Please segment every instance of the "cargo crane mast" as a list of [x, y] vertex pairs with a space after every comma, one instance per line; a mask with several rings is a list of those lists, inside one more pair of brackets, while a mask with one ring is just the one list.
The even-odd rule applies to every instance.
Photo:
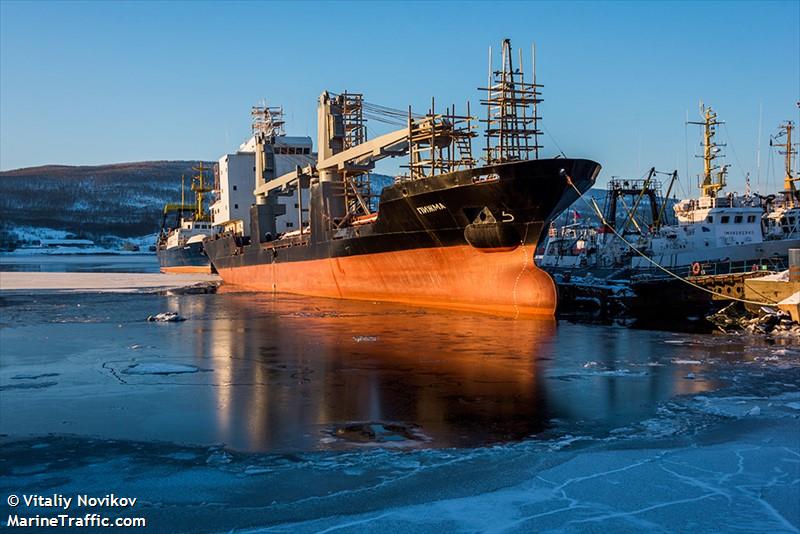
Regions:
[[[316, 164], [297, 169], [267, 182], [263, 181], [264, 160], [257, 160], [256, 203], [274, 189], [284, 189], [299, 180], [318, 179], [324, 203], [325, 226], [330, 229], [372, 221], [376, 215], [372, 212], [373, 196], [369, 183], [369, 173], [378, 161], [387, 157], [408, 155], [409, 179], [414, 180], [474, 167], [477, 163], [472, 154], [472, 138], [476, 136], [468, 102], [465, 115], [458, 114], [454, 105], [446, 107], [444, 113], [437, 113], [434, 99], [426, 115], [415, 115], [409, 110], [406, 116], [400, 111], [366, 102], [360, 93], [335, 94], [326, 91], [319, 97], [317, 143], [318, 159]], [[487, 99], [482, 102], [487, 108], [486, 131], [487, 146], [485, 158], [489, 165], [538, 158], [540, 148], [537, 107], [541, 101], [534, 73], [532, 83], [525, 82], [521, 67], [514, 68], [510, 39], [505, 39], [502, 48], [502, 69], [492, 73], [490, 49], [490, 76]], [[400, 125], [399, 119], [404, 118], [405, 126], [371, 140], [367, 139], [366, 122], [368, 117], [390, 124]], [[266, 133], [256, 137], [257, 142], [266, 142]], [[256, 149], [257, 159], [264, 151]], [[273, 111], [275, 108], [265, 108], [260, 112]]]
[[[796, 143], [792, 144], [792, 133], [794, 129], [794, 125], [792, 121], [787, 121], [780, 125], [778, 133], [770, 139], [770, 146], [775, 146], [779, 147], [779, 154], [785, 155], [784, 195], [788, 208], [793, 208], [800, 203], [800, 197], [795, 182], [800, 180], [800, 177], [794, 176], [793, 169], [793, 157], [797, 154]], [[785, 137], [785, 142], [781, 143], [776, 141]]]
[[265, 104], [260, 106], [253, 106], [251, 109], [252, 123], [252, 129], [256, 146], [255, 151], [256, 168], [255, 183], [257, 189], [264, 181], [264, 173], [272, 168], [265, 155], [264, 145], [273, 144], [276, 137], [285, 135], [284, 127], [285, 123], [282, 107], [268, 106]]
[[701, 102], [701, 113], [703, 118], [703, 122], [695, 122], [691, 121], [688, 123], [703, 126], [703, 156], [697, 156], [702, 158], [704, 162], [704, 168], [702, 178], [702, 182], [698, 184], [700, 188], [702, 197], [709, 198], [716, 198], [718, 191], [725, 187], [726, 183], [725, 179], [729, 165], [725, 165], [719, 166], [714, 164], [714, 160], [722, 156], [719, 151], [726, 145], [716, 143], [714, 139], [716, 132], [716, 126], [724, 123], [717, 120], [717, 114], [713, 111], [711, 107], [705, 107]]
[[520, 49], [518, 58], [519, 66], [514, 69], [512, 48], [510, 39], [505, 39], [502, 44], [501, 59], [501, 70], [492, 71], [492, 52], [489, 48], [489, 66], [488, 87], [479, 89], [487, 92], [487, 98], [480, 102], [487, 107], [487, 118], [481, 121], [486, 124], [485, 135], [486, 139], [485, 158], [487, 164], [493, 164], [532, 159], [539, 159], [539, 136], [541, 132], [538, 128], [538, 104], [542, 102], [541, 95], [538, 89], [543, 86], [536, 83], [535, 68], [535, 56], [533, 60], [533, 69], [532, 82], [525, 82], [522, 67], [522, 54]]
[[445, 114], [437, 114], [432, 103], [431, 111], [424, 115], [413, 114], [409, 111], [405, 118], [406, 126], [368, 141], [366, 130], [367, 111], [374, 118], [398, 125], [405, 112], [366, 103], [361, 94], [351, 93], [336, 94], [325, 92], [320, 96], [318, 110], [318, 160], [316, 165], [297, 169], [268, 182], [257, 184], [255, 192], [257, 198], [279, 188], [285, 188], [300, 178], [318, 177], [325, 202], [329, 228], [338, 228], [373, 218], [372, 207], [372, 193], [369, 186], [369, 173], [382, 158], [409, 155], [410, 178], [415, 179], [432, 176], [458, 169], [473, 168], [475, 161], [472, 156], [472, 116], [455, 114], [455, 106], [448, 108]]
[[424, 178], [463, 169], [473, 168], [476, 163], [472, 155], [472, 138], [476, 136], [473, 130], [469, 102], [466, 107], [467, 115], [457, 115], [455, 105], [447, 108], [444, 114], [437, 114], [435, 110], [435, 100], [432, 98], [430, 112], [418, 119], [414, 119], [409, 108], [408, 123], [409, 163], [406, 167], [410, 170], [410, 179]]
[[[342, 170], [343, 194], [346, 213], [351, 213], [355, 216], [369, 216], [371, 212], [371, 200], [370, 175], [371, 165], [357, 165], [353, 164], [345, 166]], [[345, 92], [341, 95], [342, 137], [342, 148], [343, 152], [366, 142], [367, 138], [366, 120], [363, 114], [363, 94]]]

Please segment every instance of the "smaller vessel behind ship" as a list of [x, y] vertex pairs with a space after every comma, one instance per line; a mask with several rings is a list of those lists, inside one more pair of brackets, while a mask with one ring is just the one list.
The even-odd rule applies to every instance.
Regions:
[[[626, 300], [636, 316], [655, 314], [662, 318], [669, 310], [675, 316], [695, 315], [699, 317], [731, 301], [723, 296], [742, 298], [743, 294], [743, 279], [786, 269], [790, 248], [800, 248], [800, 197], [795, 186], [796, 178], [792, 170], [792, 156], [796, 153], [792, 144], [793, 123], [784, 123], [771, 144], [786, 156], [783, 194], [764, 197], [749, 192], [749, 183], [744, 196], [724, 192], [728, 165], [718, 165], [722, 145], [715, 143], [716, 128], [721, 122], [711, 107], [701, 107], [702, 121], [692, 123], [703, 128], [703, 171], [699, 178], [700, 197], [681, 200], [673, 206], [676, 223], [667, 223], [665, 209], [678, 172], [673, 173], [666, 196], [660, 194], [660, 184], [653, 180], [654, 168], [643, 182], [611, 180], [606, 197], [606, 208], [601, 226], [576, 221], [561, 228], [551, 228], [540, 264], [556, 278], [563, 303], [597, 300], [598, 291], [602, 296], [619, 293], [620, 286], [630, 287]], [[615, 212], [619, 200], [627, 214], [624, 224], [617, 224]], [[642, 209], [645, 197], [650, 197], [649, 209]], [[697, 285], [704, 287], [707, 291], [697, 290]]]
[[[792, 162], [791, 123], [783, 125], [782, 134], [788, 140], [781, 146], [786, 156], [785, 188], [781, 201], [773, 204], [774, 195], [765, 198], [750, 194], [749, 189], [744, 196], [719, 194], [725, 185], [726, 166], [716, 166], [713, 162], [719, 155], [719, 146], [713, 141], [718, 116], [709, 108], [704, 108], [702, 125], [704, 130], [704, 170], [700, 187], [702, 193], [699, 198], [680, 201], [675, 207], [678, 225], [664, 228], [651, 242], [651, 257], [655, 262], [686, 278], [691, 284], [663, 274], [635, 281], [632, 287], [637, 294], [636, 315], [648, 317], [655, 312], [662, 318], [666, 315], [685, 317], [692, 315], [702, 317], [730, 303], [732, 298], [744, 298], [744, 279], [787, 269], [790, 249], [800, 248], [800, 238], [796, 226], [800, 221]], [[644, 268], [644, 258], [633, 257], [633, 268]]]
[[183, 182], [181, 192], [181, 204], [167, 203], [164, 208], [161, 229], [157, 244], [157, 253], [162, 273], [210, 273], [215, 272], [204, 249], [203, 240], [213, 234], [211, 219], [204, 209], [204, 195], [214, 190], [206, 185], [205, 170], [202, 163], [192, 169], [198, 173], [192, 179], [191, 189], [195, 194], [195, 203], [185, 204]]

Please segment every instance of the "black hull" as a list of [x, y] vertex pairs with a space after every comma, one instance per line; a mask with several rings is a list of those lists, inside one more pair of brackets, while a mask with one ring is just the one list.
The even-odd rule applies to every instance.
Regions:
[[450, 173], [435, 177], [398, 183], [385, 188], [381, 195], [377, 219], [371, 224], [349, 226], [338, 230], [329, 228], [329, 219], [322, 204], [327, 183], [311, 183], [310, 219], [312, 226], [310, 235], [285, 240], [262, 242], [254, 235], [247, 240], [227, 233], [205, 240], [205, 250], [218, 271], [254, 265], [319, 260], [417, 249], [469, 246], [479, 250], [498, 250], [525, 245], [536, 246], [545, 227], [579, 197], [568, 181], [567, 175], [582, 194], [592, 186], [601, 167], [591, 160], [549, 159], [501, 164]]
[[164, 248], [159, 248], [157, 252], [161, 272], [180, 273], [188, 273], [192, 272], [203, 273], [210, 273], [214, 271], [210, 260], [204, 250], [203, 243], [197, 242], [182, 246], [168, 249]]

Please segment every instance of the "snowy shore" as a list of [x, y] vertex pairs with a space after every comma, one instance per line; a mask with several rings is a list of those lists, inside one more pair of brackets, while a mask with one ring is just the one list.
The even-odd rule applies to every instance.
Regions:
[[216, 275], [191, 274], [130, 273], [23, 272], [1, 272], [0, 277], [0, 289], [3, 293], [71, 292], [113, 292], [120, 293], [178, 289], [203, 284], [216, 284], [221, 279]]

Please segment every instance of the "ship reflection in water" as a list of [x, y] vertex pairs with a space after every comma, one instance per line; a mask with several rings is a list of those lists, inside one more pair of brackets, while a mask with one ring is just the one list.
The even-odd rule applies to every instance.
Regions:
[[[498, 440], [517, 439], [545, 430], [549, 416], [540, 367], [547, 362], [537, 359], [535, 347], [547, 346], [555, 338], [554, 320], [517, 321], [362, 303], [328, 301], [283, 297], [273, 301], [267, 297], [231, 296], [242, 310], [227, 321], [215, 321], [206, 333], [224, 385], [218, 389], [218, 422], [224, 442], [246, 442], [249, 449], [267, 449], [305, 434], [311, 442], [328, 432], [349, 441], [370, 441], [370, 433], [378, 432], [374, 439], [433, 439], [441, 444], [455, 445]], [[246, 318], [259, 305], [270, 310], [254, 319]], [[373, 425], [358, 426], [358, 423], [395, 423], [389, 431]], [[253, 383], [245, 389], [234, 384]]]
[[213, 367], [216, 386], [215, 440], [246, 450], [300, 450], [347, 447], [369, 443], [433, 446], [468, 446], [577, 432], [605, 431], [654, 414], [655, 404], [676, 394], [695, 393], [717, 386], [710, 380], [686, 380], [687, 367], [671, 363], [679, 347], [660, 341], [665, 334], [573, 325], [548, 319], [515, 320], [482, 315], [402, 307], [388, 304], [314, 299], [284, 295], [228, 294], [206, 299], [178, 300], [176, 310], [190, 316], [198, 314], [191, 306], [207, 305], [205, 326], [192, 332], [198, 367]]
[[[379, 446], [438, 447], [469, 447], [531, 438], [552, 439], [568, 435], [601, 435], [653, 417], [660, 404], [679, 394], [692, 394], [717, 388], [720, 365], [751, 353], [736, 338], [678, 334], [576, 324], [548, 319], [515, 319], [387, 304], [248, 293], [224, 293], [207, 295], [132, 294], [7, 296], [2, 302], [5, 325], [0, 331], [3, 354], [0, 379], [3, 400], [0, 433], [15, 435], [72, 434], [104, 438], [203, 444], [221, 443], [242, 451], [287, 452]], [[188, 320], [178, 323], [161, 324], [144, 321], [149, 314], [175, 310]]]

